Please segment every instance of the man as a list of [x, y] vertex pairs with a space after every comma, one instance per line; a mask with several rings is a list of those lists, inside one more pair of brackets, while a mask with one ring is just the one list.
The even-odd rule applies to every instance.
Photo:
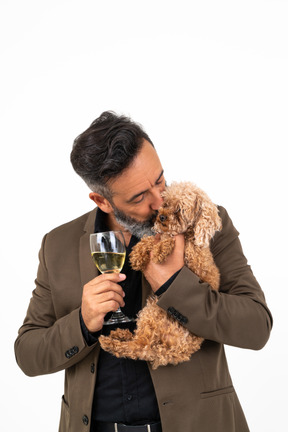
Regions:
[[[44, 237], [39, 255], [40, 260], [35, 289], [24, 321], [15, 344], [17, 363], [28, 376], [51, 373], [65, 369], [65, 389], [63, 398], [59, 431], [136, 432], [148, 431], [179, 432], [246, 432], [248, 427], [230, 377], [225, 357], [224, 344], [253, 349], [261, 349], [268, 340], [272, 324], [272, 319], [263, 294], [243, 254], [237, 232], [224, 208], [219, 207], [223, 228], [215, 236], [211, 243], [211, 250], [221, 275], [221, 289], [217, 293], [184, 266], [184, 236], [177, 236], [175, 248], [167, 261], [161, 265], [150, 263], [144, 275], [131, 269], [127, 258], [121, 274], [98, 274], [90, 256], [89, 237], [92, 232], [121, 229], [124, 234], [128, 256], [134, 244], [145, 234], [150, 234], [156, 213], [162, 202], [161, 193], [165, 187], [164, 171], [151, 140], [141, 127], [126, 117], [105, 112], [75, 140], [71, 156], [72, 166], [92, 190], [89, 196], [98, 205], [95, 210], [52, 231]], [[189, 330], [205, 339], [201, 349], [187, 362], [174, 366], [167, 366], [152, 370], [149, 363], [115, 357], [99, 349], [98, 335], [109, 332], [112, 326], [102, 325], [105, 319], [120, 306], [127, 316], [135, 317], [152, 291], [158, 296], [158, 305], [166, 311], [171, 307], [187, 318], [185, 325]]]

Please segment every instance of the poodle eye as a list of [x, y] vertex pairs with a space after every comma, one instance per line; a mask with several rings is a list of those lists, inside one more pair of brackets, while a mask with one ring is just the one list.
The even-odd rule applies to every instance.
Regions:
[[165, 222], [167, 218], [168, 217], [162, 214], [159, 216], [159, 218], [161, 222]]
[[180, 207], [178, 208], [174, 211], [174, 214], [178, 214], [176, 213], [180, 212]]

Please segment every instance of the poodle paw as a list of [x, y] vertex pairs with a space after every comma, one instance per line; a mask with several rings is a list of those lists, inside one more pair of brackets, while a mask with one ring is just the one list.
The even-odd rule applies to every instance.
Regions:
[[148, 237], [143, 237], [141, 241], [135, 245], [132, 249], [132, 251], [129, 257], [132, 268], [137, 271], [144, 271], [148, 264], [150, 260], [150, 252], [152, 249], [154, 242], [154, 238], [155, 237], [152, 236]]
[[175, 244], [175, 239], [171, 237], [164, 239], [154, 245], [152, 253], [152, 261], [155, 263], [163, 263], [166, 259], [172, 252], [174, 248]]
[[145, 254], [141, 256], [138, 255], [132, 251], [129, 258], [132, 269], [136, 271], [141, 271], [143, 272], [147, 266], [149, 262], [150, 258], [149, 254]]
[[[122, 339], [114, 338], [113, 339], [113, 335], [111, 336], [103, 336], [103, 335], [99, 337], [99, 342], [102, 349], [118, 358], [122, 357], [126, 357], [128, 352], [129, 352], [128, 346], [129, 344], [129, 340], [125, 342], [124, 335], [120, 335]], [[130, 333], [128, 329], [127, 334], [127, 336], [130, 340], [132, 333], [130, 337], [129, 333]]]

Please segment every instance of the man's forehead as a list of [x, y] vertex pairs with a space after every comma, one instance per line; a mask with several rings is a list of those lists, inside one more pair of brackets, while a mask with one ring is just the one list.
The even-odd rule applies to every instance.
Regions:
[[136, 195], [144, 192], [154, 186], [155, 184], [163, 174], [163, 170], [161, 164], [157, 170], [149, 169], [144, 173], [140, 173], [135, 171], [134, 175], [131, 173], [127, 173], [120, 177], [113, 184], [111, 189], [114, 196], [115, 195], [122, 196], [128, 199]]
[[135, 158], [130, 167], [129, 167], [118, 177], [111, 184], [112, 194], [123, 195], [126, 199], [128, 195], [140, 193], [154, 186], [159, 177], [163, 171], [163, 169], [157, 153], [152, 145], [145, 141], [139, 153]]

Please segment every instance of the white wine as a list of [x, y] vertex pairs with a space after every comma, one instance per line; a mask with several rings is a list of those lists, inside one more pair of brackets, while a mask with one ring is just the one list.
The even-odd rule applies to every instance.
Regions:
[[[101, 273], [120, 273], [124, 265], [126, 253], [125, 240], [122, 231], [108, 231], [106, 232], [102, 232], [90, 234], [90, 249], [92, 258], [96, 266]], [[134, 319], [125, 316], [119, 307], [106, 322], [104, 321], [103, 325], [112, 325], [134, 321]], [[111, 290], [113, 291], [115, 287], [111, 286]]]
[[121, 271], [124, 264], [125, 258], [125, 252], [123, 253], [107, 252], [93, 252], [92, 257], [96, 266], [101, 273], [118, 273]]

